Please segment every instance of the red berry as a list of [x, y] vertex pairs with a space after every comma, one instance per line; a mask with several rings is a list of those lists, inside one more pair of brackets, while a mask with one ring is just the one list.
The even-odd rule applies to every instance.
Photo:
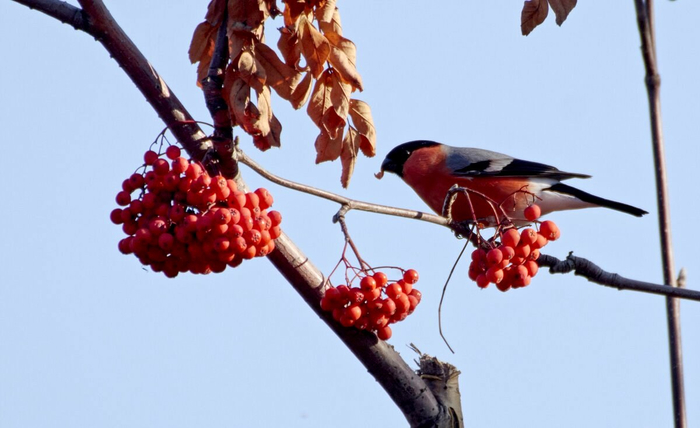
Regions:
[[520, 234], [517, 229], [511, 228], [501, 233], [501, 243], [506, 246], [515, 247], [517, 246], [520, 240]]
[[378, 338], [381, 340], [385, 341], [391, 338], [392, 334], [392, 329], [388, 326], [384, 326], [384, 327], [377, 329], [376, 333]]
[[386, 275], [382, 272], [376, 272], [373, 276], [376, 282], [377, 287], [382, 288], [386, 286], [388, 282], [388, 279]]
[[[408, 270], [404, 272], [403, 277], [404, 282], [411, 285], [417, 283], [419, 278], [419, 275], [417, 271], [413, 269], [408, 269]], [[406, 291], [409, 292], [411, 291]]]
[[166, 149], [166, 155], [169, 159], [174, 160], [181, 156], [181, 151], [179, 147], [172, 145]]
[[360, 284], [361, 289], [365, 291], [370, 291], [374, 290], [377, 286], [377, 283], [374, 277], [370, 276], [366, 276], [361, 279]]
[[540, 228], [540, 233], [548, 240], [552, 241], [557, 240], [560, 236], [560, 230], [554, 222], [548, 220], [541, 223]]
[[500, 264], [503, 259], [503, 254], [501, 250], [497, 248], [496, 248], [494, 249], [493, 249], [488, 252], [486, 257], [489, 264], [489, 265], [494, 266], [492, 265]]
[[524, 214], [525, 218], [529, 221], [534, 221], [540, 217], [541, 215], [541, 210], [539, 206], [535, 204], [533, 204], [524, 209]]
[[523, 230], [521, 234], [521, 238], [519, 242], [518, 246], [530, 245], [537, 241], [537, 231], [531, 228], [527, 228]]
[[154, 151], [150, 150], [144, 153], [144, 160], [146, 165], [153, 165], [153, 163], [159, 158], [158, 154]]
[[129, 205], [131, 201], [131, 196], [129, 192], [124, 191], [120, 191], [117, 195], [116, 197], [116, 201], [118, 205], [123, 206]]

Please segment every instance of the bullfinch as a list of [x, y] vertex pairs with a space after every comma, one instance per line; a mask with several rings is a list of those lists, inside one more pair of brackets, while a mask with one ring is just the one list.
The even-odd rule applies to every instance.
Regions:
[[[605, 207], [640, 217], [648, 213], [642, 209], [596, 196], [562, 183], [563, 180], [574, 178], [590, 178], [589, 175], [565, 172], [548, 165], [517, 159], [507, 155], [483, 149], [454, 147], [431, 141], [421, 140], [401, 144], [388, 153], [381, 166], [381, 172], [393, 172], [403, 179], [433, 211], [441, 215], [448, 191], [454, 184], [472, 191], [467, 198], [463, 193], [458, 195], [452, 206], [452, 221], [471, 221], [476, 220], [486, 226], [494, 226], [505, 220], [503, 213], [517, 225], [531, 223], [525, 219], [523, 212], [527, 206], [536, 203], [541, 209], [543, 215], [554, 211], [596, 207]], [[503, 211], [491, 207], [499, 204]]]

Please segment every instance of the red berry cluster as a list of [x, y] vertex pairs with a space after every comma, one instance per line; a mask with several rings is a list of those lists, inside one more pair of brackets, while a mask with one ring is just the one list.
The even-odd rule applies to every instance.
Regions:
[[[494, 283], [498, 289], [504, 292], [512, 288], [520, 288], [529, 285], [532, 277], [536, 275], [539, 267], [536, 261], [539, 257], [541, 248], [549, 242], [559, 238], [561, 232], [553, 221], [544, 221], [539, 224], [539, 231], [531, 228], [526, 228], [521, 231], [515, 228], [507, 229], [500, 234], [500, 245], [494, 241], [491, 249], [487, 250], [480, 248], [474, 250], [471, 257], [472, 261], [469, 268], [469, 278], [476, 282], [480, 288], [486, 288], [490, 283]], [[539, 217], [540, 209], [535, 204], [525, 209], [525, 215], [528, 220], [533, 221]]]
[[[244, 260], [269, 254], [275, 247], [274, 241], [280, 234], [281, 214], [276, 211], [267, 211], [274, 201], [268, 190], [261, 188], [249, 193], [238, 190], [235, 182], [222, 176], [210, 176], [201, 164], [182, 158], [180, 148], [170, 145], [165, 152], [167, 159], [150, 149], [144, 154], [145, 165], [143, 173], [135, 173], [123, 182], [121, 191], [116, 196], [116, 203], [124, 208], [113, 209], [110, 216], [113, 223], [121, 225], [127, 236], [119, 242], [118, 247], [123, 254], [134, 254], [142, 264], [150, 266], [156, 272], [162, 272], [168, 277], [176, 277], [180, 271], [201, 274], [223, 271], [227, 266], [236, 267]], [[133, 192], [139, 192], [137, 196], [132, 197]]]
[[389, 283], [387, 275], [382, 272], [377, 272], [373, 275], [362, 277], [359, 287], [350, 287], [346, 285], [332, 286], [327, 289], [320, 303], [322, 310], [332, 312], [334, 319], [346, 327], [353, 327], [364, 330], [375, 331], [380, 340], [387, 340], [392, 336], [392, 331], [389, 325], [403, 320], [414, 311], [421, 300], [423, 294], [412, 286], [418, 281], [418, 273], [411, 268], [403, 273], [403, 278], [395, 282]]

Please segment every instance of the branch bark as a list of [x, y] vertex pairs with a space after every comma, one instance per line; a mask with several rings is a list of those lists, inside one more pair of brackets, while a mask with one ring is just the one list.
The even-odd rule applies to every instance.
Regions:
[[[332, 315], [322, 310], [319, 303], [324, 291], [325, 280], [323, 275], [289, 238], [283, 234], [276, 242], [276, 249], [267, 257], [318, 315], [323, 319], [384, 388], [404, 414], [410, 425], [414, 427], [427, 427], [438, 426], [447, 410], [440, 405], [425, 383], [390, 346], [369, 332], [343, 327], [332, 319]], [[17, 2], [38, 10], [88, 33], [100, 41], [143, 94], [154, 109], [193, 158], [200, 160], [211, 152], [211, 142], [158, 74], [114, 20], [101, 0], [79, 0], [82, 10], [56, 0], [16, 0]]]
[[[646, 73], [646, 85], [648, 96], [652, 142], [656, 183], [657, 204], [659, 216], [659, 228], [664, 282], [672, 287], [677, 287], [676, 283], [671, 236], [670, 209], [668, 197], [666, 168], [662, 127], [660, 97], [660, 80], [656, 55], [653, 10], [653, 0], [635, 0], [635, 7], [638, 25], [642, 46], [642, 52]], [[680, 319], [680, 308], [678, 300], [668, 296], [666, 302], [673, 404], [674, 412], [674, 424], [676, 428], [683, 428], [687, 426], [684, 384]]]

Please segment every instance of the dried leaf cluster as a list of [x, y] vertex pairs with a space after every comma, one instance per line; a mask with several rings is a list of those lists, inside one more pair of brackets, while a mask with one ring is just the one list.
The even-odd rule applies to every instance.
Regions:
[[[356, 68], [356, 48], [353, 42], [343, 36], [340, 17], [335, 0], [284, 0], [284, 10], [280, 12], [274, 0], [211, 0], [204, 20], [195, 30], [189, 52], [191, 63], [198, 63], [198, 82], [207, 77], [216, 45], [217, 34], [221, 26], [225, 24], [228, 43], [228, 61], [221, 96], [226, 101], [232, 121], [253, 137], [254, 145], [262, 150], [280, 146], [281, 125], [272, 112], [271, 97], [272, 90], [298, 110], [308, 102], [307, 113], [320, 130], [315, 145], [317, 154], [316, 163], [341, 159], [342, 169], [341, 183], [347, 188], [359, 151], [370, 157], [375, 155], [376, 136], [370, 109], [366, 103], [350, 97], [354, 91], [363, 89], [362, 80]], [[277, 45], [282, 58], [265, 42], [264, 25], [266, 18], [281, 15], [284, 21]]]
[[571, 10], [576, 6], [577, 0], [525, 0], [521, 16], [521, 30], [523, 35], [527, 35], [545, 20], [548, 14], [549, 6], [554, 11], [557, 25], [561, 25], [566, 19]]

